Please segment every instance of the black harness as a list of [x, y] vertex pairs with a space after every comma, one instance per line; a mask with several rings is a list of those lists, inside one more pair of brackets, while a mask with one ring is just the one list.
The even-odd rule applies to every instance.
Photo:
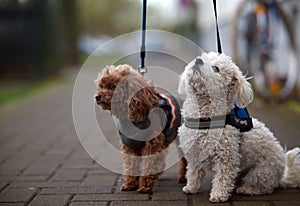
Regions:
[[176, 98], [170, 94], [159, 94], [160, 100], [158, 107], [163, 111], [163, 114], [158, 112], [153, 114], [151, 118], [147, 117], [143, 122], [134, 122], [128, 121], [127, 116], [125, 120], [119, 120], [119, 124], [117, 124], [117, 128], [122, 142], [125, 145], [129, 148], [134, 150], [138, 150], [144, 147], [146, 142], [151, 138], [151, 136], [155, 130], [157, 128], [164, 123], [166, 123], [164, 128], [162, 132], [165, 136], [165, 146], [167, 146], [174, 141], [177, 135], [177, 130], [181, 123], [181, 115], [180, 108], [182, 105], [182, 101], [180, 98]]
[[240, 108], [236, 106], [231, 110], [230, 114], [225, 115], [215, 116], [207, 118], [188, 118], [184, 119], [184, 123], [187, 128], [204, 130], [209, 129], [224, 128], [226, 124], [227, 125], [230, 125], [240, 130], [240, 132], [246, 132], [252, 129], [253, 127], [252, 119], [249, 114], [246, 108]]

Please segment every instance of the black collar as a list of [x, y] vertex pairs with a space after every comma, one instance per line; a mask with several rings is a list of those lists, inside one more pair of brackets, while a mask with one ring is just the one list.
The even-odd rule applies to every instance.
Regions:
[[249, 115], [247, 111], [246, 110], [248, 117], [243, 118], [239, 117], [238, 113], [236, 112], [230, 113], [226, 115], [215, 116], [207, 118], [188, 118], [184, 119], [184, 125], [188, 128], [193, 129], [197, 129], [202, 130], [211, 129], [224, 128], [226, 124], [227, 125], [230, 125], [240, 130], [240, 132], [246, 132], [252, 129], [253, 127], [252, 119]]
[[184, 119], [184, 123], [186, 127], [193, 129], [210, 129], [223, 128], [225, 127], [226, 119], [226, 115], [219, 115], [221, 116], [216, 116], [205, 118], [188, 118]]

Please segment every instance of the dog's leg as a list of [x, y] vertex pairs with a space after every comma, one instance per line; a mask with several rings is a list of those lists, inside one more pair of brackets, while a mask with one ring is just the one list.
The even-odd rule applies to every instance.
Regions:
[[139, 187], [137, 191], [140, 193], [151, 193], [153, 189], [154, 185], [156, 182], [158, 178], [162, 173], [156, 173], [156, 174], [144, 176], [141, 176], [139, 180]]
[[187, 181], [186, 176], [187, 166], [187, 162], [185, 158], [184, 157], [183, 151], [182, 150], [179, 146], [179, 138], [176, 138], [175, 142], [177, 146], [178, 150], [178, 155], [180, 159], [178, 175], [178, 182], [181, 183], [186, 183]]
[[123, 183], [120, 188], [121, 191], [130, 191], [138, 189], [139, 185], [139, 158], [136, 158], [141, 155], [135, 151], [128, 148], [124, 145], [122, 145], [121, 148], [122, 148], [123, 156], [123, 169], [124, 179]]
[[217, 172], [216, 173], [212, 181], [212, 187], [210, 195], [210, 201], [213, 202], [223, 202], [227, 201], [231, 194], [235, 186], [235, 181], [239, 171], [239, 157], [238, 153], [231, 150], [225, 150], [223, 154], [221, 152], [219, 157], [217, 157], [215, 165], [213, 167], [213, 171]]
[[133, 176], [125, 175], [124, 177], [124, 181], [120, 188], [121, 191], [130, 191], [137, 190], [139, 185], [138, 183], [139, 181], [139, 177], [137, 176]]
[[187, 175], [186, 173], [187, 180], [187, 184], [184, 188], [183, 186], [183, 192], [188, 193], [197, 193], [199, 190], [201, 186], [201, 180], [205, 174], [203, 170], [203, 169], [200, 168], [195, 166], [195, 163], [191, 162], [189, 162], [187, 168]]
[[142, 152], [143, 157], [142, 174], [139, 180], [139, 188], [137, 191], [141, 193], [151, 193], [155, 183], [160, 175], [161, 175], [165, 167], [165, 158], [167, 153], [164, 144], [164, 139], [165, 139], [163, 134], [160, 134], [159, 136], [152, 140], [146, 142], [146, 145]]
[[247, 173], [247, 175], [243, 178], [243, 182], [241, 186], [237, 188], [236, 192], [242, 194], [252, 195], [271, 194], [275, 188], [279, 186], [280, 178], [283, 174], [283, 169], [280, 169], [280, 166], [275, 167], [271, 165], [271, 163], [266, 161], [266, 162], [258, 164], [251, 170]]
[[187, 162], [185, 158], [183, 157], [181, 157], [179, 168], [179, 172], [178, 181], [180, 183], [186, 183], [187, 181], [186, 177], [187, 167]]

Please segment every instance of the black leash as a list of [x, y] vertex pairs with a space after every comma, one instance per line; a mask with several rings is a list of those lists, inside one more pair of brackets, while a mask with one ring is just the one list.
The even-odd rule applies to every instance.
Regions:
[[[252, 119], [250, 116], [246, 107], [244, 108], [240, 108], [235, 104], [234, 108], [231, 110], [230, 114], [227, 114], [225, 124], [228, 124], [233, 126], [237, 128], [242, 132], [245, 132], [250, 130], [253, 126]], [[216, 26], [217, 40], [217, 49], [219, 54], [223, 53], [222, 52], [222, 48], [220, 35], [218, 23], [217, 7], [217, 3], [216, 0], [213, 0], [213, 4], [215, 17]], [[200, 127], [202, 125], [197, 125]], [[201, 122], [200, 119], [199, 122]], [[203, 127], [203, 122], [202, 124]]]
[[220, 36], [218, 23], [217, 12], [217, 7], [216, 0], [213, 0], [214, 11], [215, 15], [216, 24], [217, 38], [217, 45], [218, 53], [222, 53], [222, 49]]
[[145, 66], [146, 48], [145, 42], [146, 38], [146, 25], [147, 7], [147, 0], [143, 0], [142, 17], [142, 39], [140, 53], [140, 65], [137, 71], [143, 75], [147, 72], [147, 68]]

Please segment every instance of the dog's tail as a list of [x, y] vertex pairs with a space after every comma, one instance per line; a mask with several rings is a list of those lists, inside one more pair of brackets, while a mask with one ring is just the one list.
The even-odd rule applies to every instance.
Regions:
[[281, 187], [283, 187], [288, 188], [286, 187], [293, 188], [300, 188], [300, 148], [298, 147], [295, 148], [286, 152], [286, 157], [287, 161], [285, 170], [284, 175], [280, 183]]

